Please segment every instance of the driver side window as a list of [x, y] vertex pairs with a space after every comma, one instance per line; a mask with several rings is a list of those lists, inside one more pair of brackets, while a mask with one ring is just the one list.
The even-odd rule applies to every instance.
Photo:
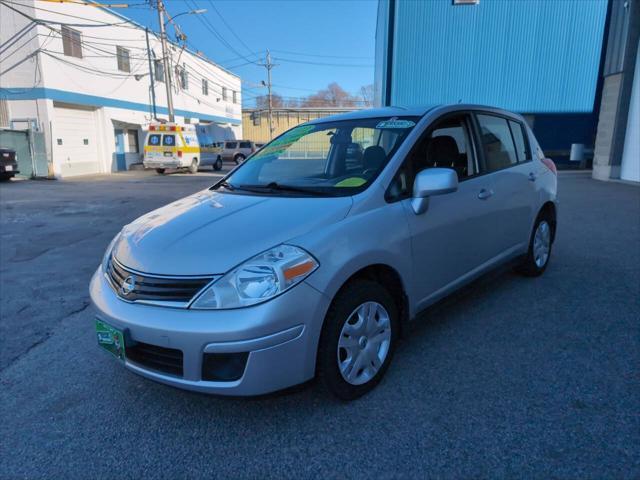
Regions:
[[411, 196], [415, 175], [424, 169], [437, 167], [442, 168], [450, 168], [456, 171], [459, 181], [477, 175], [477, 166], [473, 152], [469, 127], [469, 118], [467, 114], [449, 116], [436, 121], [419, 141], [409, 155], [400, 169], [389, 190], [387, 198], [392, 200]]

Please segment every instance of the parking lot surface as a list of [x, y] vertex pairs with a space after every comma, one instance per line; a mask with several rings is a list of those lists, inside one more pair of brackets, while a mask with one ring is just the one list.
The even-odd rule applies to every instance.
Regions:
[[143, 213], [212, 184], [217, 174], [155, 176], [144, 172], [61, 181], [15, 181], [0, 185], [0, 478], [227, 478], [231, 477], [450, 478], [639, 478], [640, 466], [640, 187], [593, 181], [588, 173], [560, 173], [559, 232], [548, 270], [540, 279], [523, 278], [506, 269], [494, 272], [427, 312], [403, 339], [385, 379], [372, 393], [352, 403], [342, 403], [320, 393], [313, 383], [287, 392], [254, 399], [219, 398], [182, 391], [148, 381], [125, 370], [97, 346], [87, 284], [109, 241], [121, 227]]

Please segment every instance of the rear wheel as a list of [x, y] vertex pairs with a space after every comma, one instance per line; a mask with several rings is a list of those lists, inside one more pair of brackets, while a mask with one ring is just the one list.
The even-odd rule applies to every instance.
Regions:
[[221, 158], [219, 156], [214, 163], [213, 165], [213, 169], [216, 171], [218, 171], [222, 169], [223, 163]]
[[245, 160], [247, 158], [242, 154], [238, 154], [234, 157], [234, 161], [236, 164], [237, 165]]
[[163, 168], [157, 168], [156, 171], [157, 174], [162, 175], [165, 173], [165, 169]]
[[191, 163], [188, 170], [189, 170], [189, 173], [194, 174], [196, 174], [198, 171], [198, 160], [195, 158], [194, 158]]
[[399, 317], [395, 302], [385, 288], [376, 282], [368, 280], [359, 280], [345, 286], [336, 296], [325, 319], [319, 346], [317, 364], [318, 375], [323, 385], [336, 396], [344, 400], [353, 400], [367, 393], [377, 385], [384, 375], [392, 359], [398, 332]]
[[541, 275], [545, 270], [550, 258], [553, 240], [553, 224], [547, 214], [541, 214], [537, 220], [532, 233], [527, 254], [523, 261], [516, 269], [524, 275], [533, 277]]

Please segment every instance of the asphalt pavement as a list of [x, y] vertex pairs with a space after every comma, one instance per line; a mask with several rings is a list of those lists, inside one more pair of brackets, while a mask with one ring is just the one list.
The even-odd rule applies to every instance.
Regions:
[[209, 173], [158, 176], [143, 172], [60, 181], [14, 181], [0, 185], [0, 478], [313, 478], [640, 478], [640, 186], [592, 181], [588, 173], [560, 173], [559, 234], [547, 272], [538, 279], [523, 278], [506, 269], [493, 272], [427, 313], [402, 340], [385, 379], [373, 392], [355, 402], [343, 403], [321, 393], [313, 382], [290, 391], [253, 399], [221, 398], [182, 391], [137, 377], [97, 347], [87, 286], [108, 242], [122, 226], [143, 213], [210, 185], [217, 176]]

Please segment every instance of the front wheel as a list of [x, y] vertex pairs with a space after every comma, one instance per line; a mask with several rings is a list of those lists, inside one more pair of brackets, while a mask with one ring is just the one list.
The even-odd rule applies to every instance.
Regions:
[[198, 171], [198, 160], [194, 158], [191, 163], [188, 170], [189, 170], [189, 173], [194, 174], [196, 174]]
[[235, 164], [237, 165], [245, 160], [246, 157], [242, 154], [239, 154], [235, 156], [234, 159]]
[[541, 215], [537, 220], [533, 230], [526, 256], [523, 261], [516, 269], [524, 275], [533, 277], [541, 275], [545, 270], [550, 258], [553, 240], [553, 225], [547, 215]]
[[165, 173], [165, 169], [163, 168], [159, 168], [155, 169], [156, 173], [160, 175], [163, 175]]
[[217, 171], [221, 170], [223, 166], [223, 162], [221, 158], [219, 157], [218, 157], [213, 165], [213, 169], [216, 171]]
[[317, 365], [318, 375], [323, 385], [336, 396], [344, 400], [353, 400], [367, 393], [380, 382], [391, 362], [398, 333], [399, 314], [395, 302], [386, 289], [378, 283], [370, 280], [359, 280], [345, 286], [336, 296], [327, 314], [319, 345]]

